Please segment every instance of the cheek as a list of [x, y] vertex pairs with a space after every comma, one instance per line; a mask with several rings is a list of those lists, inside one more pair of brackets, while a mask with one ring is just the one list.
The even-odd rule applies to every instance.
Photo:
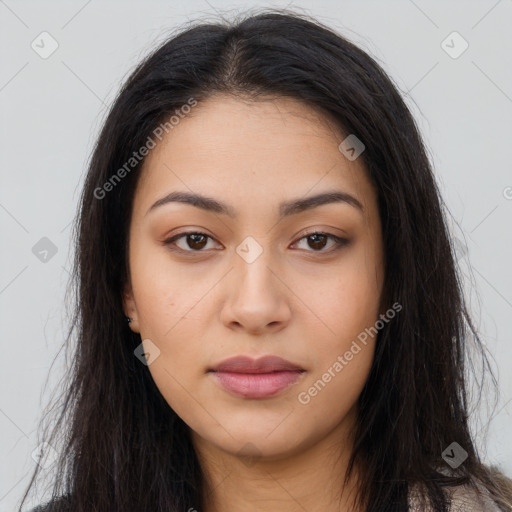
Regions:
[[343, 396], [350, 401], [353, 392], [358, 392], [363, 386], [372, 363], [376, 338], [374, 327], [378, 317], [378, 298], [371, 288], [353, 287], [340, 288], [338, 292], [324, 297], [326, 323], [329, 328], [324, 336], [314, 338], [314, 349], [316, 362], [314, 375], [311, 380], [321, 379], [330, 389], [330, 393], [343, 392]]
[[304, 419], [307, 423], [309, 417], [320, 418], [323, 423], [322, 428], [329, 430], [339, 423], [355, 406], [369, 375], [373, 359], [373, 343], [366, 346], [360, 345], [359, 351], [348, 362], [342, 355], [341, 362], [334, 358], [314, 375], [297, 390], [297, 403], [298, 411], [302, 411]]
[[206, 283], [194, 273], [184, 267], [172, 262], [165, 249], [161, 247], [153, 247], [148, 242], [145, 248], [134, 244], [131, 261], [132, 282], [137, 310], [139, 314], [141, 335], [149, 338], [153, 337], [161, 340], [172, 339], [174, 333], [180, 329], [187, 329], [192, 319], [194, 323], [200, 320], [197, 307], [208, 288]]
[[317, 307], [335, 339], [339, 340], [342, 345], [348, 344], [367, 328], [374, 325], [378, 318], [382, 283], [380, 277], [376, 277], [378, 268], [374, 259], [365, 258], [355, 252], [349, 259], [344, 260], [342, 265], [333, 272], [335, 279], [330, 279], [328, 287], [324, 287], [323, 292], [318, 294]]
[[376, 338], [375, 326], [379, 316], [381, 281], [375, 279], [376, 268], [373, 260], [354, 254], [338, 272], [336, 278], [325, 292], [321, 294], [317, 307], [322, 312], [320, 316], [328, 327], [325, 335], [315, 341], [315, 370], [301, 390], [306, 393], [301, 403], [316, 403], [312, 408], [328, 409], [330, 403], [338, 403], [345, 412], [355, 403], [367, 379], [373, 360]]
[[[380, 289], [368, 272], [366, 265], [358, 264], [345, 268], [346, 272], [341, 272], [327, 293], [321, 294], [321, 301], [317, 304], [329, 329], [325, 329], [326, 335], [309, 338], [314, 339], [315, 369], [298, 391], [297, 402], [310, 411], [322, 415], [331, 415], [332, 426], [353, 407], [367, 380], [373, 361], [376, 338], [375, 326], [379, 316]], [[333, 404], [337, 404], [336, 414], [333, 411]]]

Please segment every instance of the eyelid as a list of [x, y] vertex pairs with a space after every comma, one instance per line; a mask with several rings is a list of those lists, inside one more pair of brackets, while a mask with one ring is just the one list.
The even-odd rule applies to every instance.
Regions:
[[329, 249], [316, 251], [312, 250], [307, 250], [306, 252], [314, 254], [326, 255], [331, 254], [344, 246], [348, 245], [350, 241], [348, 238], [344, 238], [333, 234], [329, 232], [316, 229], [301, 235], [293, 244], [294, 245], [300, 242], [304, 239], [312, 235], [322, 235], [330, 239], [334, 240], [335, 245]]
[[205, 250], [186, 250], [179, 248], [171, 247], [174, 242], [189, 235], [203, 235], [209, 239], [213, 240], [218, 244], [220, 243], [213, 237], [207, 233], [199, 230], [189, 230], [176, 234], [171, 237], [166, 239], [162, 242], [164, 246], [169, 246], [170, 250], [174, 252], [181, 253], [196, 253], [198, 254], [202, 252], [208, 252]]
[[[307, 250], [306, 252], [315, 254], [324, 255], [331, 254], [342, 248], [350, 243], [349, 239], [338, 236], [326, 231], [316, 228], [303, 233], [294, 241], [292, 245], [295, 245], [307, 237], [315, 234], [322, 235], [334, 240], [335, 244], [334, 248], [326, 250], [320, 250], [316, 251], [312, 250]], [[163, 241], [163, 244], [169, 247], [173, 252], [182, 253], [194, 253], [199, 254], [203, 252], [207, 252], [207, 250], [187, 250], [170, 246], [177, 240], [188, 235], [194, 235], [192, 234], [202, 235], [212, 240], [221, 245], [214, 237], [204, 232], [197, 230], [190, 230], [176, 234], [169, 238]]]

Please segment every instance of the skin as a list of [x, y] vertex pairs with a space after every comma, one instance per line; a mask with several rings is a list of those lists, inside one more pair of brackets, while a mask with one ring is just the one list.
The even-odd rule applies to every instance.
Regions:
[[[343, 489], [342, 483], [353, 442], [352, 429], [357, 415], [357, 400], [370, 372], [376, 339], [369, 336], [367, 345], [305, 406], [298, 401], [298, 394], [308, 390], [349, 348], [358, 335], [378, 320], [384, 276], [381, 227], [376, 195], [360, 158], [350, 162], [337, 147], [345, 137], [328, 117], [295, 100], [282, 98], [256, 102], [218, 95], [198, 105], [168, 133], [147, 156], [135, 194], [129, 236], [129, 280], [123, 295], [125, 314], [133, 319], [129, 328], [140, 334], [148, 353], [158, 347], [160, 353], [147, 367], [166, 401], [191, 429], [193, 443], [206, 476], [204, 511], [354, 511], [349, 502], [356, 489], [355, 479]], [[235, 354], [256, 357], [273, 354], [288, 360], [305, 369], [299, 381], [272, 398], [252, 399], [231, 395], [218, 384], [206, 370]], [[332, 190], [348, 192], [362, 203], [364, 212], [342, 202], [327, 204], [278, 220], [278, 205], [282, 202]], [[237, 213], [236, 219], [175, 201], [148, 212], [153, 203], [173, 190], [200, 193], [229, 204]], [[250, 264], [235, 251], [248, 235], [257, 241], [263, 252]], [[305, 236], [316, 230], [349, 239], [349, 244], [335, 251], [335, 239], [315, 241]], [[210, 238], [195, 240], [185, 236], [173, 243], [183, 254], [176, 253], [163, 241], [185, 231], [205, 233]]]

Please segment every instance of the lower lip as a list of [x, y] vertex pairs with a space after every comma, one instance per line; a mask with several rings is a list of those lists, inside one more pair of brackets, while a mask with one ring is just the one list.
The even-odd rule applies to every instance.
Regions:
[[239, 396], [247, 398], [267, 398], [275, 395], [297, 381], [303, 373], [302, 371], [278, 371], [278, 372], [259, 374], [224, 372], [211, 372], [214, 377], [225, 389]]

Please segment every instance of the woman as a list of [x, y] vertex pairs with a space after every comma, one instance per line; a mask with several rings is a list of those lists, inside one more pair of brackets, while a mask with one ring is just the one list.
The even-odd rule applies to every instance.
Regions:
[[511, 482], [495, 468], [482, 465], [469, 430], [464, 366], [472, 343], [486, 356], [465, 307], [438, 189], [415, 122], [392, 82], [370, 56], [320, 23], [287, 10], [260, 13], [232, 24], [198, 24], [174, 36], [141, 63], [125, 83], [108, 116], [94, 150], [81, 201], [74, 272], [78, 287], [76, 315], [69, 336], [78, 331], [73, 367], [58, 424], [67, 428], [51, 502], [43, 511], [239, 511], [272, 510], [386, 511], [511, 510]]

